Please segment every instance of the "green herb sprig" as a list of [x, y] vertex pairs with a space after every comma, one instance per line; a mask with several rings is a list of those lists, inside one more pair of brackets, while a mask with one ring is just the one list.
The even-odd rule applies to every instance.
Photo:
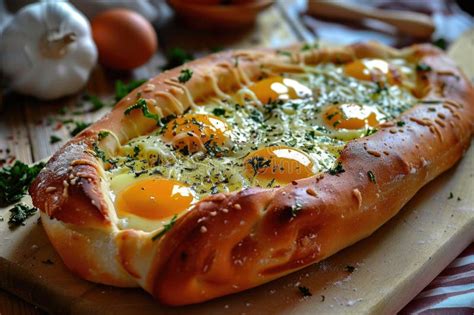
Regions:
[[100, 141], [104, 139], [105, 138], [110, 135], [110, 132], [106, 130], [101, 130], [100, 132], [99, 130], [98, 136], [98, 140]]
[[259, 170], [270, 167], [271, 163], [271, 160], [263, 158], [264, 157], [256, 156], [258, 157], [253, 157], [248, 160], [247, 163], [252, 167], [253, 171], [254, 171], [253, 176], [256, 176], [258, 174]]
[[433, 69], [430, 66], [424, 63], [419, 63], [416, 65], [416, 69], [417, 71], [426, 72], [430, 71]]
[[333, 168], [328, 171], [330, 175], [335, 175], [345, 172], [344, 168], [343, 167], [341, 162], [338, 162]]
[[98, 144], [95, 141], [93, 144], [93, 150], [96, 156], [96, 157], [100, 158], [103, 162], [107, 162], [107, 160], [105, 152], [99, 148]]
[[51, 135], [50, 138], [49, 144], [50, 142], [50, 144], [54, 144], [59, 142], [62, 141], [62, 138], [56, 135]]
[[375, 174], [371, 171], [369, 170], [367, 173], [368, 177], [371, 182], [375, 184], [376, 183], [376, 179]]
[[136, 110], [141, 110], [143, 114], [146, 118], [152, 119], [156, 121], [156, 125], [159, 126], [161, 125], [161, 120], [159, 115], [151, 113], [149, 110], [146, 102], [145, 99], [140, 98], [137, 101], [134, 105], [129, 106], [124, 112], [125, 115], [129, 115], [131, 111]]
[[178, 81], [181, 83], [185, 83], [191, 79], [193, 74], [193, 71], [190, 69], [189, 69], [185, 68], [187, 69], [182, 69], [179, 76], [178, 77]]
[[17, 202], [25, 195], [28, 188], [33, 181], [44, 166], [45, 164], [41, 162], [31, 167], [19, 161], [17, 161], [11, 166], [0, 168], [0, 206], [6, 206]]
[[89, 111], [90, 112], [95, 112], [101, 109], [107, 105], [98, 97], [94, 95], [86, 94], [84, 98], [92, 104], [92, 106]]
[[224, 116], [226, 112], [227, 111], [223, 108], [214, 108], [212, 112], [215, 116]]
[[175, 47], [170, 50], [167, 54], [167, 63], [163, 68], [163, 70], [166, 70], [174, 68], [179, 66], [189, 61], [194, 60], [194, 56], [190, 53], [186, 52], [183, 48]]
[[301, 51], [306, 51], [315, 49], [319, 49], [319, 43], [317, 42], [313, 42], [315, 43], [306, 43], [301, 47]]
[[125, 84], [123, 81], [119, 80], [115, 81], [115, 101], [117, 102], [124, 98], [126, 96], [132, 91], [136, 88], [140, 86], [148, 80], [144, 79], [139, 79], [137, 80], [132, 80]]
[[10, 227], [10, 228], [14, 228], [25, 225], [24, 221], [38, 211], [38, 209], [21, 203], [19, 203], [9, 210], [10, 212], [10, 217], [8, 223]]
[[177, 215], [175, 214], [169, 222], [164, 224], [162, 230], [152, 237], [152, 241], [155, 241], [165, 235], [174, 225], [177, 219]]
[[75, 136], [85, 129], [90, 126], [90, 123], [87, 123], [83, 121], [73, 121], [71, 122], [75, 125], [74, 128], [70, 131], [70, 135], [72, 136]]

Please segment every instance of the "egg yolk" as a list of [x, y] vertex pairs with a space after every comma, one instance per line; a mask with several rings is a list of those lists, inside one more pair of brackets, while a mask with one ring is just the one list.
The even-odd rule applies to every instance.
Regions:
[[160, 178], [147, 178], [136, 182], [118, 193], [116, 201], [116, 205], [119, 215], [131, 214], [148, 219], [155, 220], [163, 219], [179, 213], [187, 209], [191, 204], [194, 198], [191, 189], [183, 183], [175, 180]]
[[272, 101], [277, 100], [285, 100], [301, 98], [312, 94], [311, 90], [307, 87], [296, 81], [288, 78], [284, 78], [280, 76], [276, 76], [262, 80], [256, 83], [249, 87], [249, 88], [264, 105]]
[[213, 115], [199, 114], [186, 114], [169, 122], [163, 135], [166, 140], [171, 141], [176, 149], [182, 150], [187, 149], [188, 152], [193, 153], [199, 151], [207, 151], [211, 148], [225, 146], [229, 141], [229, 127], [225, 121]]
[[273, 180], [273, 179], [281, 183], [286, 183], [313, 175], [313, 163], [306, 153], [290, 147], [282, 146], [274, 146], [260, 149], [249, 154], [244, 161], [246, 172], [250, 177], [256, 177], [260, 179]]
[[378, 82], [383, 82], [385, 78], [385, 80], [390, 84], [396, 84], [400, 83], [400, 74], [397, 69], [385, 61], [380, 59], [359, 59], [344, 65], [344, 73], [349, 76], [353, 77], [357, 79], [362, 80]]
[[379, 124], [376, 112], [366, 106], [355, 104], [343, 104], [341, 105], [335, 105], [331, 106], [327, 109], [323, 115], [324, 120], [328, 126], [338, 129], [349, 129], [353, 130], [365, 128], [367, 125], [373, 127]]

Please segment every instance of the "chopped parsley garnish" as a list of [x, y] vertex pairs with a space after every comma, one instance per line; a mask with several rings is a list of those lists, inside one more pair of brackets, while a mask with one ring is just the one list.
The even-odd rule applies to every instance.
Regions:
[[248, 160], [247, 162], [252, 168], [254, 172], [253, 176], [255, 176], [258, 174], [259, 170], [270, 167], [271, 163], [271, 160], [267, 159], [264, 158], [264, 157], [256, 156], [258, 157], [253, 157]]
[[310, 130], [310, 131], [305, 133], [305, 138], [308, 140], [312, 140], [316, 139], [316, 134], [314, 130]]
[[74, 128], [70, 131], [70, 135], [73, 136], [75, 136], [85, 129], [89, 126], [90, 126], [90, 123], [88, 123], [81, 121], [73, 121], [71, 122], [75, 125]]
[[106, 105], [101, 99], [94, 95], [92, 95], [86, 94], [85, 97], [86, 100], [92, 103], [92, 108], [88, 111], [93, 112], [97, 111], [99, 110], [106, 106]]
[[367, 174], [368, 176], [370, 181], [375, 184], [376, 183], [376, 179], [375, 175], [372, 171], [368, 171]]
[[178, 77], [178, 81], [181, 83], [185, 83], [191, 79], [193, 74], [193, 71], [190, 69], [182, 69], [179, 76]]
[[297, 142], [297, 139], [293, 138], [289, 140], [288, 141], [288, 145], [292, 147], [296, 146]]
[[301, 51], [306, 51], [316, 49], [320, 48], [319, 47], [319, 43], [317, 42], [315, 42], [311, 44], [310, 43], [306, 43], [302, 46]]
[[148, 80], [144, 79], [140, 79], [138, 80], [134, 80], [130, 81], [126, 84], [120, 80], [115, 81], [115, 101], [118, 102], [136, 88], [140, 86]]
[[124, 112], [125, 115], [129, 115], [131, 111], [136, 110], [141, 110], [143, 114], [146, 118], [149, 118], [155, 120], [157, 126], [161, 125], [161, 120], [159, 115], [158, 114], [154, 114], [149, 111], [146, 101], [144, 99], [140, 98], [141, 99], [138, 99], [136, 103], [127, 108]]
[[276, 51], [277, 53], [278, 54], [291, 57], [292, 56], [291, 52], [287, 51], [279, 50]]
[[170, 230], [174, 225], [177, 219], [177, 215], [175, 214], [169, 222], [164, 224], [162, 230], [152, 237], [152, 241], [154, 241], [160, 238]]
[[57, 113], [60, 115], [65, 115], [67, 111], [67, 108], [65, 107], [63, 107], [59, 109]]
[[273, 179], [268, 183], [266, 187], [268, 188], [272, 188], [274, 184], [276, 179], [275, 178], [271, 178]]
[[428, 65], [424, 63], [420, 63], [416, 65], [416, 70], [419, 71], [425, 72], [430, 71], [433, 69]]
[[338, 162], [333, 168], [328, 171], [330, 175], [335, 175], [345, 172], [344, 168], [343, 167], [341, 162]]
[[369, 136], [376, 133], [378, 131], [377, 128], [373, 128], [369, 127], [366, 132], [365, 135], [365, 136]]
[[381, 82], [379, 82], [375, 83], [377, 84], [376, 89], [374, 93], [377, 94], [379, 94], [385, 91], [388, 91], [387, 87]]
[[222, 155], [223, 150], [211, 137], [211, 139], [205, 142], [204, 145], [205, 148], [210, 156], [218, 156], [218, 157]]
[[299, 293], [300, 292], [303, 296], [304, 297], [308, 297], [312, 296], [312, 294], [309, 288], [308, 288], [304, 286], [298, 286]]
[[294, 205], [291, 208], [291, 215], [293, 218], [297, 216], [297, 215], [302, 209], [302, 204], [296, 201]]
[[98, 140], [100, 141], [107, 137], [109, 134], [110, 136], [110, 132], [105, 130], [101, 130], [98, 134]]
[[249, 117], [253, 120], [258, 123], [262, 123], [264, 118], [263, 119], [263, 115], [260, 111], [256, 110], [252, 110], [250, 113]]
[[10, 217], [8, 223], [11, 229], [20, 226], [25, 225], [24, 221], [29, 217], [33, 215], [38, 209], [34, 207], [31, 207], [27, 205], [19, 203], [9, 210], [10, 212]]
[[62, 138], [59, 137], [55, 135], [51, 135], [50, 138], [49, 144], [50, 142], [50, 144], [54, 144], [58, 142], [62, 141]]
[[7, 206], [20, 200], [26, 193], [29, 186], [44, 166], [45, 164], [41, 162], [30, 167], [19, 161], [17, 161], [11, 166], [0, 168], [0, 206]]
[[167, 63], [163, 68], [163, 70], [166, 70], [174, 68], [194, 59], [193, 55], [180, 48], [177, 47], [172, 49], [167, 53]]
[[451, 191], [448, 197], [448, 199], [450, 199], [454, 198], [454, 196], [452, 192]]
[[336, 115], [341, 113], [339, 111], [335, 111], [337, 112], [334, 112], [330, 114], [326, 114], [326, 118], [329, 120], [333, 120], [331, 119]]
[[225, 109], [221, 108], [214, 108], [212, 112], [215, 116], [224, 116], [226, 112]]
[[107, 162], [106, 156], [104, 151], [101, 150], [96, 142], [94, 142], [93, 145], [93, 150], [96, 156], [96, 157], [100, 158], [103, 162]]
[[355, 267], [351, 265], [348, 265], [345, 267], [345, 271], [349, 273], [353, 273], [354, 272], [356, 268]]
[[180, 153], [184, 155], [188, 155], [190, 154], [188, 146], [187, 145], [185, 146], [179, 150]]
[[447, 46], [447, 41], [443, 38], [439, 38], [437, 39], [433, 42], [433, 46], [434, 45], [442, 49], [442, 50], [446, 50]]
[[141, 149], [140, 151], [140, 147], [136, 146], [134, 146], [133, 149], [134, 153], [133, 157], [136, 158], [139, 156]]
[[406, 123], [403, 121], [397, 121], [397, 123], [396, 123], [398, 127], [402, 127], [405, 126]]

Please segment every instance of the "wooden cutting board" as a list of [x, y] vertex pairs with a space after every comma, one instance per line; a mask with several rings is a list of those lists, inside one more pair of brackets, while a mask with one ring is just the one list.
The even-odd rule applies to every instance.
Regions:
[[[175, 308], [166, 307], [159, 304], [143, 291], [138, 289], [120, 289], [91, 283], [80, 279], [68, 272], [50, 244], [42, 228], [37, 215], [27, 220], [26, 225], [12, 231], [7, 227], [8, 211], [0, 208], [0, 215], [4, 220], [0, 224], [0, 286], [47, 311], [56, 314], [277, 314], [330, 314], [393, 313], [399, 310], [423, 288], [474, 239], [474, 150], [472, 147], [461, 162], [426, 186], [402, 209], [400, 213], [371, 236], [319, 263], [280, 279], [254, 289], [198, 305]], [[450, 54], [474, 77], [471, 61], [474, 54], [474, 30], [453, 46]], [[303, 299], [298, 289], [299, 285], [308, 287], [313, 295]], [[348, 266], [356, 267], [353, 272], [348, 272]]]

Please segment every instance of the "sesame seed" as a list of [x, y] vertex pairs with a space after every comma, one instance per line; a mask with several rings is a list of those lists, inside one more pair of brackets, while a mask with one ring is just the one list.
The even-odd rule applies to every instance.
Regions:
[[381, 155], [379, 152], [371, 150], [367, 150], [367, 153], [376, 157], [380, 157]]
[[316, 197], [317, 195], [316, 191], [312, 188], [308, 188], [306, 191], [308, 195], [310, 195]]

